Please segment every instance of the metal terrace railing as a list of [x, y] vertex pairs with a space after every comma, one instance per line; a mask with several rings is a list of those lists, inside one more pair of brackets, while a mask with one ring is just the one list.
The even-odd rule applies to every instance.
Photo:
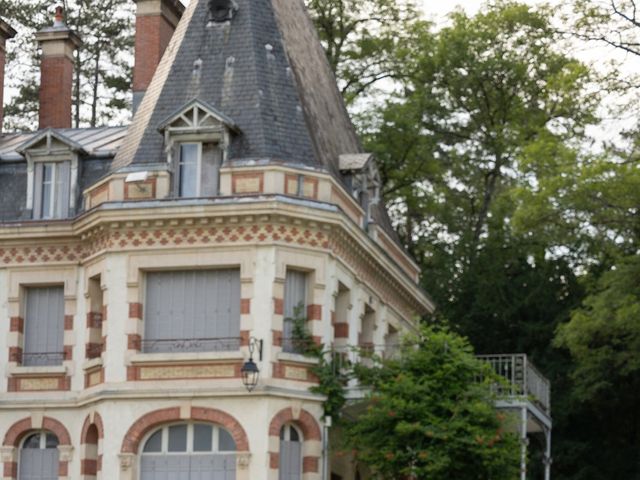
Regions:
[[503, 386], [498, 386], [499, 394], [511, 397], [529, 397], [543, 409], [547, 414], [550, 413], [550, 382], [535, 367], [528, 359], [526, 354], [508, 354], [506, 355], [480, 355], [478, 358], [488, 363], [496, 373], [507, 380], [507, 384]]
[[65, 352], [45, 352], [29, 353], [15, 352], [10, 357], [10, 361], [16, 362], [23, 366], [35, 367], [40, 366], [61, 366], [65, 358]]
[[241, 337], [227, 337], [225, 338], [198, 338], [176, 339], [146, 339], [140, 341], [139, 349], [144, 353], [187, 353], [192, 352], [196, 353], [209, 352], [228, 352], [239, 351], [241, 346]]

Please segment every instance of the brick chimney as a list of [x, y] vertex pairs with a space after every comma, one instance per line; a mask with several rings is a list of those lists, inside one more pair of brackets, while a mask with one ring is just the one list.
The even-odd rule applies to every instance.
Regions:
[[54, 26], [43, 29], [36, 34], [36, 38], [42, 48], [41, 71], [41, 81], [39, 95], [40, 102], [39, 121], [39, 128], [70, 128], [72, 124], [72, 98], [74, 59], [74, 52], [82, 43], [78, 35], [66, 26], [64, 18], [64, 10], [60, 6], [56, 8]]
[[6, 60], [6, 42], [15, 36], [16, 32], [13, 28], [0, 18], [0, 136], [2, 133], [2, 129], [4, 118], [4, 113], [3, 109], [4, 103], [4, 72]]
[[133, 78], [133, 110], [136, 111], [151, 81], [157, 67], [178, 23], [184, 12], [185, 8], [179, 0], [133, 0], [137, 3], [136, 22], [135, 51], [135, 64]]

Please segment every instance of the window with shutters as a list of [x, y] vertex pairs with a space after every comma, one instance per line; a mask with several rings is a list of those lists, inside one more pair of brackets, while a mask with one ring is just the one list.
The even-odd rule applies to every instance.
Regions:
[[289, 353], [303, 353], [308, 346], [308, 335], [306, 322], [307, 312], [307, 293], [308, 273], [292, 269], [287, 269], [285, 278], [284, 301], [284, 314], [282, 347], [284, 352]]
[[143, 353], [213, 352], [218, 351], [238, 351], [240, 346], [240, 269], [209, 270], [146, 272], [146, 298], [144, 312], [144, 336], [141, 347]]
[[196, 479], [231, 480], [236, 478], [236, 444], [231, 434], [226, 430], [216, 425], [201, 423], [183, 423], [165, 426], [151, 433], [143, 444], [140, 461], [140, 480], [177, 479]]
[[53, 434], [49, 432], [37, 432], [26, 436], [22, 444], [19, 455], [18, 480], [58, 480], [59, 476], [59, 463], [58, 438]]
[[302, 476], [302, 436], [298, 429], [292, 425], [286, 425], [281, 428], [280, 435], [279, 473], [279, 480], [301, 480]]
[[30, 287], [25, 289], [26, 302], [25, 307], [24, 343], [21, 364], [25, 366], [51, 366], [62, 365], [64, 358], [64, 291], [62, 286], [53, 286], [51, 287]]

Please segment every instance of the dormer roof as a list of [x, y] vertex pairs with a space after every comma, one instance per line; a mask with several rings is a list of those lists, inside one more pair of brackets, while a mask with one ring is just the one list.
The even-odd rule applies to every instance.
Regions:
[[16, 148], [17, 152], [24, 155], [28, 150], [37, 150], [46, 155], [51, 155], [61, 151], [66, 151], [81, 154], [87, 154], [82, 145], [72, 140], [58, 131], [48, 128], [40, 131], [31, 138]]
[[158, 131], [163, 132], [168, 128], [175, 127], [180, 124], [184, 128], [199, 129], [210, 127], [216, 124], [221, 125], [231, 131], [239, 132], [240, 130], [235, 121], [214, 107], [201, 100], [196, 98], [188, 102], [163, 120], [158, 127]]

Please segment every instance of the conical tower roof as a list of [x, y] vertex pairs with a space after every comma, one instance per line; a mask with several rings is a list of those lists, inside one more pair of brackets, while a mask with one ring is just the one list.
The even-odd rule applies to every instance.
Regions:
[[[228, 155], [228, 162], [256, 161], [286, 163], [313, 166], [339, 174], [338, 161], [341, 154], [361, 152], [361, 147], [316, 32], [301, 0], [192, 0], [179, 24], [131, 125], [128, 134], [113, 164], [114, 170], [132, 164], [161, 163], [164, 157], [163, 138], [158, 128], [164, 120], [193, 100], [209, 105], [234, 122], [238, 133], [233, 136]], [[216, 17], [215, 7], [226, 3], [234, 5], [233, 16], [221, 21]]]

